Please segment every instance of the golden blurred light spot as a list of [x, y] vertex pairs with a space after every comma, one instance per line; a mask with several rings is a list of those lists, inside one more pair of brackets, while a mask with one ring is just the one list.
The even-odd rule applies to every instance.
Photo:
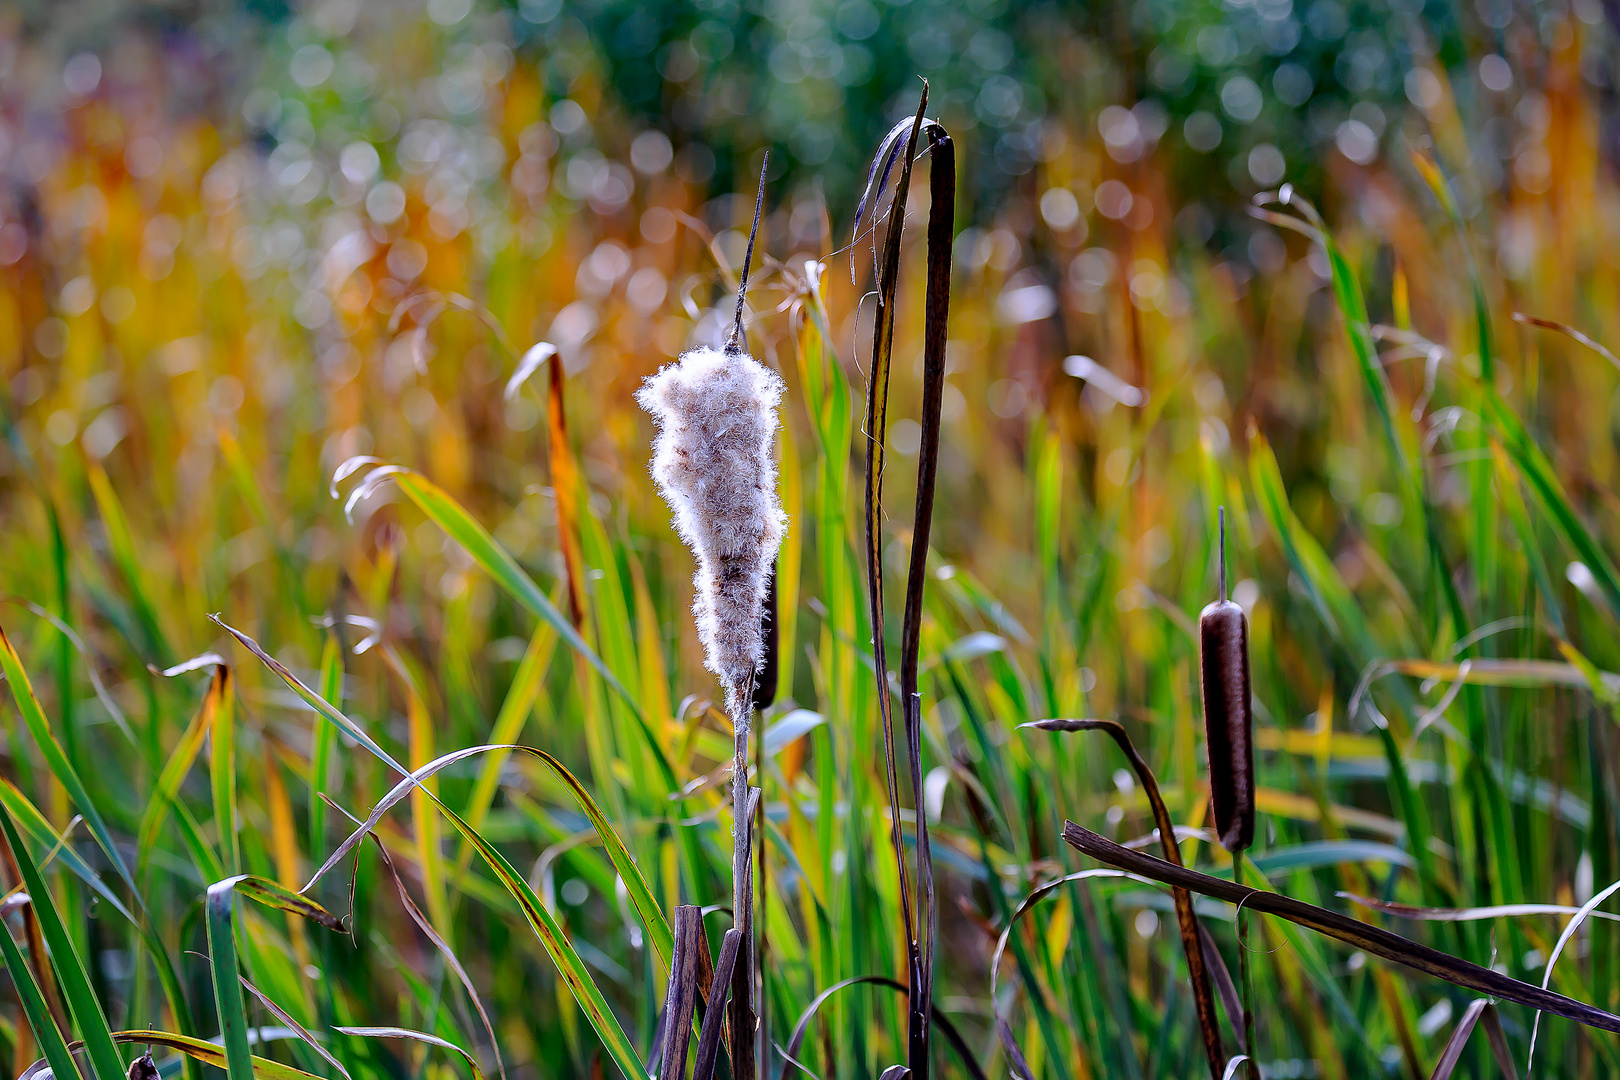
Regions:
[[630, 146], [630, 155], [631, 163], [638, 172], [648, 175], [660, 174], [669, 167], [673, 159], [673, 149], [669, 139], [663, 132], [656, 130], [646, 130], [637, 135]]
[[72, 413], [64, 409], [52, 412], [45, 422], [45, 434], [52, 443], [58, 446], [65, 446], [72, 442], [78, 431], [77, 423]]
[[66, 324], [60, 319], [53, 316], [43, 320], [35, 327], [33, 338], [36, 349], [44, 358], [53, 359], [60, 357], [66, 345], [67, 335]]
[[1552, 161], [1546, 147], [1539, 142], [1522, 150], [1514, 159], [1513, 170], [1514, 179], [1518, 186], [1527, 193], [1538, 194], [1546, 192], [1550, 186], [1552, 171]]
[[1126, 447], [1118, 447], [1108, 453], [1104, 460], [1104, 474], [1108, 481], [1116, 486], [1120, 486], [1126, 483], [1130, 474], [1133, 457], [1131, 450]]
[[528, 431], [535, 426], [539, 418], [539, 407], [528, 397], [518, 397], [506, 403], [504, 410], [504, 419], [507, 426], [516, 431]]
[[897, 454], [912, 455], [917, 453], [920, 447], [922, 431], [918, 423], [908, 418], [903, 418], [890, 425], [888, 440], [891, 447]]
[[1248, 156], [1248, 172], [1258, 185], [1269, 188], [1281, 182], [1286, 172], [1286, 160], [1280, 150], [1272, 143], [1260, 143], [1251, 149]]
[[626, 287], [626, 297], [633, 306], [643, 313], [649, 313], [655, 310], [662, 304], [667, 292], [667, 284], [662, 273], [655, 267], [648, 266], [636, 271], [631, 277]]
[[133, 292], [127, 286], [117, 285], [106, 290], [101, 297], [101, 312], [108, 322], [116, 324], [124, 321], [134, 314], [136, 306], [136, 299]]
[[667, 357], [675, 357], [683, 350], [690, 327], [689, 323], [684, 319], [672, 316], [663, 320], [659, 325], [656, 336], [657, 351]]
[[1190, 114], [1183, 123], [1183, 136], [1189, 147], [1197, 151], [1207, 153], [1217, 148], [1222, 140], [1223, 133], [1220, 121], [1213, 113], [1203, 110], [1199, 110]]
[[644, 212], [640, 220], [640, 230], [643, 237], [648, 243], [659, 244], [667, 242], [675, 236], [678, 222], [673, 212], [664, 207], [654, 206]]
[[439, 410], [437, 401], [430, 391], [422, 387], [411, 387], [404, 392], [401, 399], [401, 411], [405, 418], [418, 433], [425, 433]]
[[1336, 146], [1345, 157], [1358, 165], [1367, 165], [1377, 158], [1378, 150], [1378, 136], [1367, 123], [1357, 119], [1349, 119], [1340, 124], [1336, 131], [1334, 139]]
[[1042, 217], [1050, 227], [1061, 232], [1073, 227], [1080, 219], [1081, 213], [1078, 201], [1074, 193], [1066, 188], [1054, 187], [1042, 194], [1039, 205]]
[[1419, 67], [1408, 72], [1404, 81], [1405, 94], [1411, 103], [1427, 114], [1441, 103], [1443, 96], [1443, 87], [1437, 75], [1427, 68]]
[[1142, 535], [1138, 543], [1138, 555], [1148, 566], [1156, 569], [1168, 562], [1173, 550], [1173, 546], [1169, 532], [1163, 525], [1155, 525]]
[[427, 265], [427, 251], [422, 244], [409, 238], [400, 238], [391, 245], [386, 260], [387, 269], [396, 278], [407, 283], [420, 275]]
[[302, 88], [311, 89], [323, 83], [332, 75], [335, 64], [331, 53], [324, 47], [318, 44], [307, 44], [296, 50], [289, 63], [289, 76]]
[[96, 291], [93, 283], [88, 276], [82, 275], [69, 280], [63, 287], [59, 295], [58, 307], [61, 312], [70, 316], [82, 315], [95, 303]]
[[460, 22], [471, 12], [471, 0], [427, 0], [427, 14], [433, 22], [441, 26], [452, 26]]

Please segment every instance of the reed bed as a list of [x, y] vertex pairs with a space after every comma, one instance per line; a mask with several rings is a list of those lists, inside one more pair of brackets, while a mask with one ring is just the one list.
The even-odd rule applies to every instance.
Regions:
[[[912, 87], [848, 209], [763, 177], [757, 254], [749, 193], [712, 193], [666, 138], [632, 130], [596, 97], [583, 144], [531, 69], [485, 52], [477, 108], [278, 158], [218, 127], [88, 91], [0, 208], [0, 611], [2, 960], [0, 1068], [96, 1076], [523, 1076], [1114, 1077], [1610, 1076], [1620, 1070], [1617, 964], [1620, 550], [1614, 405], [1620, 382], [1620, 185], [1602, 155], [1603, 103], [1579, 64], [1591, 23], [1550, 12], [1545, 47], [1514, 56], [1531, 105], [1512, 132], [1526, 164], [1489, 185], [1470, 156], [1478, 118], [1438, 62], [1422, 68], [1423, 99], [1364, 162], [1328, 148], [1301, 189], [1268, 185], [1206, 230], [1204, 194], [1169, 170], [1170, 144], [1120, 163], [1093, 122], [1052, 114], [1044, 159], [997, 205], [976, 202], [947, 109]], [[782, 381], [762, 514], [786, 527], [758, 550], [733, 663], [714, 661], [715, 628], [693, 622], [693, 561], [649, 472], [655, 432], [635, 393], [692, 345], [721, 347], [736, 345]], [[433, 50], [404, 23], [376, 40], [412, 64]]]

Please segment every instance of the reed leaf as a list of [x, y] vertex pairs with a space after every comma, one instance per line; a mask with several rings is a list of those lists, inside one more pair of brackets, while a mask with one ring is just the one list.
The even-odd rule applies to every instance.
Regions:
[[[9, 809], [0, 803], [0, 826], [20, 872], [22, 889], [32, 898], [31, 907], [37, 917], [41, 933], [58, 977], [63, 995], [84, 1040], [92, 1068], [97, 1075], [115, 1077], [123, 1073], [123, 1066], [111, 1036], [111, 1030], [99, 999], [92, 986], [83, 960], [32, 857], [23, 843]], [[0, 645], [9, 653], [9, 645], [0, 633]], [[9, 930], [0, 926], [0, 935], [9, 936]], [[7, 678], [15, 678], [8, 664]]]
[[[868, 204], [875, 211], [897, 157], [902, 164], [889, 209], [887, 231], [878, 258], [877, 299], [866, 413], [867, 451], [865, 497], [867, 584], [876, 671], [881, 685], [887, 678], [883, 603], [881, 513], [888, 401], [901, 242], [912, 170], [923, 137], [932, 153], [923, 364], [923, 399], [915, 510], [901, 638], [900, 692], [910, 785], [915, 797], [921, 801], [921, 705], [918, 684], [919, 652], [928, 549], [936, 484], [948, 314], [955, 186], [955, 146], [942, 125], [925, 119], [929, 88], [925, 80], [915, 117], [896, 124], [877, 151], [855, 220], [856, 235]], [[900, 796], [891, 701], [887, 693], [878, 693], [878, 704], [883, 730], [891, 822], [891, 837], [899, 878], [899, 900], [909, 953], [909, 1069], [914, 1080], [928, 1080], [930, 1011], [921, 1004], [931, 999], [937, 919], [929, 829], [924, 815], [917, 817], [917, 869], [914, 886], [899, 832]]]

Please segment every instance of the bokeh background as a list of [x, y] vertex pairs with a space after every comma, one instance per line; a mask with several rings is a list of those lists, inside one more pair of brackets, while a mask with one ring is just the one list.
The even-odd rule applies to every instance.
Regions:
[[[1142, 889], [1114, 894], [1101, 917], [1076, 895], [1032, 938], [1021, 970], [1072, 1024], [1055, 1029], [1013, 998], [988, 1001], [989, 959], [1005, 905], [1073, 863], [1055, 837], [1065, 815], [1126, 838], [1149, 830], [1140, 791], [1102, 748], [1037, 744], [1014, 726], [1049, 714], [1125, 716], [1186, 821], [1202, 817], [1191, 619], [1211, 595], [1214, 505], [1230, 508], [1235, 596], [1251, 613], [1271, 846], [1290, 851], [1356, 834], [1388, 894], [1423, 903], [1582, 902], [1616, 876], [1612, 712], [1565, 676], [1458, 694], [1444, 675], [1459, 653], [1620, 668], [1602, 572], [1533, 501], [1529, 521], [1474, 392], [1486, 370], [1541, 444], [1572, 507], [1608, 551], [1620, 540], [1620, 372], [1578, 341], [1513, 321], [1523, 311], [1620, 346], [1620, 6], [1595, 0], [1144, 0], [1062, 4], [969, 0], [522, 0], [123, 3], [11, 0], [0, 22], [0, 591], [46, 607], [82, 635], [82, 656], [21, 608], [2, 613], [75, 760], [127, 819], [138, 818], [197, 696], [149, 672], [227, 643], [206, 614], [220, 610], [296, 671], [313, 674], [334, 612], [379, 628], [417, 680], [408, 692], [375, 652], [349, 657], [348, 703], [392, 746], [442, 750], [486, 741], [534, 626], [445, 534], [385, 485], [349, 506], [332, 473], [357, 454], [417, 468], [451, 494], [551, 590], [565, 577], [544, 373], [507, 393], [508, 380], [537, 341], [560, 350], [595, 617], [635, 629], [625, 680], [641, 684], [684, 784], [710, 774], [727, 746], [688, 618], [689, 568], [645, 473], [650, 426], [629, 395], [661, 363], [722, 333], [765, 149], [771, 152], [748, 332], [755, 352], [788, 376], [784, 464], [800, 559], [778, 719], [815, 709], [819, 724], [772, 748], [784, 943], [773, 1000], [779, 1026], [836, 979], [895, 966], [888, 859], [871, 689], [859, 689], [858, 510], [832, 480], [861, 459], [805, 385], [812, 368], [860, 393], [871, 347], [870, 247], [850, 247], [853, 216], [877, 142], [928, 86], [960, 164], [935, 566], [941, 607], [929, 609], [931, 813], [944, 831], [941, 1003], [996, 1064], [992, 1008], [1009, 1010], [1036, 1075], [1181, 1075], [1196, 1053], [1165, 904]], [[1425, 1075], [1465, 999], [1367, 981], [1365, 957], [1313, 954], [1300, 969], [1278, 959], [1262, 1028], [1274, 1076]], [[628, 1026], [650, 1039], [662, 986], [599, 854], [571, 839], [586, 826], [551, 779], [508, 764], [490, 833], [524, 851]], [[470, 878], [454, 929], [520, 1075], [589, 1075], [598, 1051], [547, 962]], [[317, 864], [335, 836], [309, 838], [309, 717], [241, 651], [244, 859], [290, 881]], [[365, 862], [358, 947], [323, 976], [354, 1023], [408, 1023], [478, 1044], [482, 1029], [438, 1005], [445, 971]], [[651, 789], [624, 715], [605, 749], [580, 732], [590, 684], [558, 658], [524, 737], [563, 756], [624, 822], [662, 897], [697, 901], [656, 832], [672, 793]], [[1364, 287], [1402, 440], [1388, 440], [1368, 400], [1321, 245], [1253, 214], [1254, 196], [1286, 185], [1320, 209]], [[896, 352], [889, 494], [897, 598], [917, 448], [925, 184], [914, 190]], [[1381, 706], [1402, 731], [1448, 870], [1414, 883], [1404, 807], [1354, 692], [1380, 656], [1441, 664]], [[820, 1043], [828, 1075], [859, 1075], [902, 1041], [892, 999], [855, 992]], [[103, 920], [85, 918], [109, 1012], [126, 1027], [159, 1014], [150, 975]], [[1538, 983], [1557, 927], [1444, 937], [1400, 928]], [[271, 989], [325, 1017], [280, 922], [249, 927]], [[1278, 885], [1327, 904], [1359, 882], [1316, 848], [1272, 864]], [[1612, 1008], [1615, 937], [1597, 930], [1554, 986]], [[60, 828], [72, 815], [8, 713], [3, 764]], [[177, 843], [151, 887], [173, 903], [172, 940], [197, 948], [196, 877]], [[1615, 1047], [1557, 1023], [1542, 1048], [1559, 1075], [1609, 1075]], [[797, 815], [835, 787], [864, 811], [840, 844]], [[355, 752], [333, 786], [354, 810], [371, 804], [388, 774]], [[388, 834], [413, 886], [431, 887], [416, 828]], [[1402, 487], [1394, 446], [1421, 458], [1429, 519]], [[124, 746], [87, 665], [130, 719], [138, 749]], [[8, 1018], [0, 1031], [14, 1065], [33, 1060], [26, 1032]], [[450, 772], [444, 790], [465, 796], [473, 774]], [[712, 785], [691, 812], [721, 813]]]

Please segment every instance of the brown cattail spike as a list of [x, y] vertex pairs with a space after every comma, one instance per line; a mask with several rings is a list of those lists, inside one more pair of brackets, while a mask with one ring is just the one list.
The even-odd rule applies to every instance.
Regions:
[[1246, 616], [1239, 605], [1227, 599], [1224, 530], [1224, 507], [1220, 511], [1220, 600], [1207, 606], [1200, 615], [1201, 685], [1214, 822], [1222, 846], [1233, 853], [1250, 847], [1255, 825], [1255, 789], [1252, 738], [1252, 711]]
[[757, 711], [764, 712], [775, 700], [778, 688], [779, 646], [776, 570], [774, 564], [769, 573], [762, 631], [764, 646], [764, 658], [755, 676], [751, 706]]

